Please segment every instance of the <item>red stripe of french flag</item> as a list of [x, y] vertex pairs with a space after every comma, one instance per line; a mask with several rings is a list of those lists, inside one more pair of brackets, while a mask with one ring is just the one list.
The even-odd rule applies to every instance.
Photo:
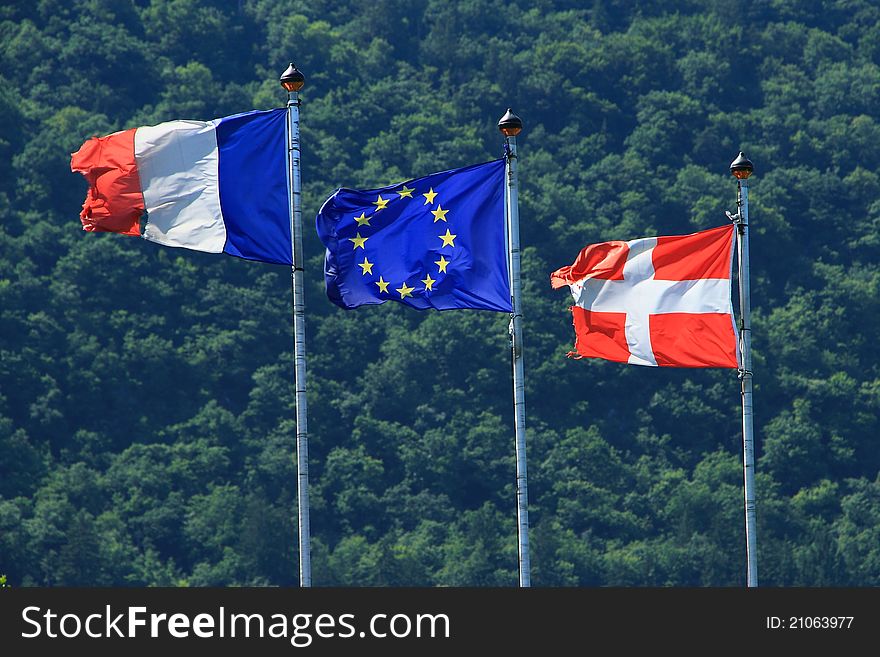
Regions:
[[607, 242], [589, 245], [582, 250], [573, 264], [551, 273], [551, 284], [555, 289], [569, 284], [574, 301], [572, 308], [576, 339], [574, 355], [649, 366], [684, 367], [738, 367], [737, 341], [731, 301], [731, 277], [735, 227], [730, 225], [686, 235]]
[[130, 129], [86, 141], [71, 159], [71, 171], [83, 173], [88, 182], [89, 186], [80, 216], [85, 231], [96, 232], [114, 232], [135, 236], [139, 235], [139, 220], [145, 209], [143, 195], [135, 155], [134, 141], [136, 129]]

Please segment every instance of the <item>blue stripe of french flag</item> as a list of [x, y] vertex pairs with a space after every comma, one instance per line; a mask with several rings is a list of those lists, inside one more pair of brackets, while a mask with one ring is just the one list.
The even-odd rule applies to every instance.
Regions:
[[115, 133], [106, 137], [89, 139], [72, 158], [71, 168], [84, 174], [90, 185], [81, 217], [85, 230], [138, 234], [136, 224], [145, 209], [147, 220], [142, 237], [164, 245], [214, 253], [224, 253], [251, 260], [288, 265], [292, 264], [286, 154], [286, 109], [248, 112], [205, 122], [180, 120]]

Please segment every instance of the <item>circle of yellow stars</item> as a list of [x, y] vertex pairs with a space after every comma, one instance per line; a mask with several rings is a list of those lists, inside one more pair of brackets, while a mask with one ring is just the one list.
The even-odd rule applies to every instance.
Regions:
[[[360, 248], [364, 251], [364, 260], [356, 264], [361, 268], [363, 276], [374, 276], [373, 269], [376, 263], [370, 262], [366, 253], [366, 243], [370, 238], [366, 233], [366, 228], [372, 228], [370, 221], [378, 212], [386, 208], [390, 201], [406, 198], [415, 200], [419, 196], [424, 198], [423, 205], [431, 206], [430, 214], [433, 215], [433, 223], [442, 222], [448, 224], [447, 215], [450, 209], [444, 209], [439, 201], [433, 209], [435, 198], [439, 195], [432, 188], [414, 198], [415, 188], [410, 188], [403, 184], [400, 188], [390, 193], [388, 198], [384, 198], [382, 194], [378, 195], [376, 201], [371, 202], [376, 208], [369, 217], [364, 210], [354, 218], [358, 228], [354, 237], [348, 238], [354, 251]], [[419, 291], [414, 285], [409, 285], [409, 281], [403, 281], [400, 287], [393, 288], [401, 300], [413, 296], [414, 291], [431, 292], [438, 279], [431, 276], [431, 272], [426, 272], [426, 277], [420, 280], [424, 287]], [[452, 233], [447, 225], [445, 233], [437, 236], [442, 242], [439, 248], [448, 247], [454, 248], [457, 235]], [[391, 295], [388, 288], [392, 283], [379, 274], [378, 280], [372, 282], [378, 287], [379, 293]], [[436, 274], [448, 274], [447, 268], [451, 261], [441, 254], [439, 259], [433, 262], [438, 267]], [[397, 194], [397, 199], [393, 198], [390, 194]], [[362, 227], [365, 234], [361, 234]]]

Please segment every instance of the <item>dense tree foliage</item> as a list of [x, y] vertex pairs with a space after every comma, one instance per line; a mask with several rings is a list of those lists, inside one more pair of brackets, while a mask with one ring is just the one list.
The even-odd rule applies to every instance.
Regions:
[[[760, 581], [769, 585], [880, 585], [880, 365], [874, 341], [880, 313], [880, 9], [872, 0], [730, 2], [660, 1], [338, 0], [12, 0], [0, 9], [0, 567], [13, 585], [294, 585], [297, 580], [295, 440], [289, 270], [168, 248], [125, 236], [82, 234], [77, 216], [86, 183], [69, 170], [69, 155], [89, 136], [172, 119], [207, 119], [285, 102], [276, 78], [292, 58], [307, 77], [302, 114], [305, 218], [338, 186], [373, 187], [500, 156], [501, 140], [494, 123], [509, 105], [524, 119], [520, 166], [533, 583], [546, 586], [743, 585], [744, 559], [739, 383], [730, 370], [663, 370], [564, 358], [573, 340], [566, 293], [549, 289], [548, 275], [590, 242], [689, 232], [722, 224], [736, 197], [726, 166], [741, 148], [755, 163], [751, 214]], [[513, 585], [517, 581], [513, 431], [507, 316], [484, 311], [418, 312], [392, 304], [343, 312], [323, 296], [321, 244], [311, 229], [305, 235], [314, 583], [321, 585]]]

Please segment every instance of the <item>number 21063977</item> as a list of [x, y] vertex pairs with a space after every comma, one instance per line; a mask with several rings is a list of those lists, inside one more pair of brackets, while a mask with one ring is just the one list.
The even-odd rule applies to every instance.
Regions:
[[851, 629], [853, 625], [854, 616], [792, 616], [788, 617], [770, 616], [766, 616], [766, 629], [812, 629], [841, 630]]

